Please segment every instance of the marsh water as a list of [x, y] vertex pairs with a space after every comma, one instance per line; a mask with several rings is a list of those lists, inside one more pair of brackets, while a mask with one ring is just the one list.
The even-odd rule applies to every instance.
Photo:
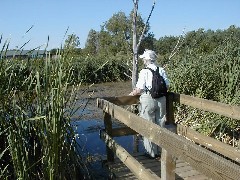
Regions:
[[[75, 106], [79, 108], [75, 114], [77, 115], [72, 119], [72, 126], [74, 130], [77, 135], [77, 141], [79, 145], [78, 149], [80, 153], [84, 158], [85, 162], [89, 165], [89, 171], [93, 175], [95, 179], [108, 179], [108, 172], [103, 165], [103, 161], [106, 160], [106, 146], [104, 142], [100, 138], [99, 131], [104, 128], [103, 113], [101, 109], [97, 108], [96, 103], [96, 97], [116, 96], [120, 96], [127, 95], [131, 90], [131, 82], [120, 82], [116, 83], [107, 83], [94, 86], [87, 91], [85, 95], [81, 94], [81, 96]], [[134, 150], [134, 136], [123, 136], [121, 137], [115, 137], [114, 140], [131, 154]], [[143, 151], [142, 143], [140, 138], [139, 143], [139, 152]], [[113, 127], [120, 125], [117, 121], [113, 121]], [[92, 98], [88, 98], [90, 93]]]
[[[94, 178], [99, 179], [108, 179], [108, 172], [104, 166], [104, 160], [106, 160], [106, 146], [104, 142], [100, 138], [100, 137], [99, 133], [101, 129], [104, 129], [104, 125], [102, 120], [98, 119], [94, 119], [90, 120], [86, 120], [76, 121], [72, 123], [77, 129], [77, 131], [79, 135], [78, 142], [80, 146], [79, 145], [79, 150], [81, 154], [84, 158], [86, 163], [90, 166], [89, 170], [92, 175], [93, 174]], [[123, 136], [121, 137], [115, 137], [114, 140], [125, 149], [130, 153], [133, 152], [134, 148], [134, 137], [132, 136]], [[141, 145], [140, 145], [138, 150], [142, 151], [143, 149]], [[140, 143], [141, 144], [141, 140]]]

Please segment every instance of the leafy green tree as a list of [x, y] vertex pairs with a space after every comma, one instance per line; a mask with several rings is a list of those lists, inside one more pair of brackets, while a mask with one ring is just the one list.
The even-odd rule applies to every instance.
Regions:
[[[92, 29], [89, 32], [87, 40], [85, 46], [85, 51], [91, 54], [104, 56], [108, 55], [113, 56], [120, 53], [128, 56], [132, 54], [133, 38], [132, 27], [132, 23], [133, 13], [132, 11], [128, 17], [124, 12], [120, 12], [113, 14], [113, 16], [101, 26], [101, 30], [98, 32]], [[154, 35], [151, 33], [149, 33], [150, 28], [149, 24], [147, 24], [144, 35], [142, 39], [142, 44], [140, 47], [140, 53], [142, 53], [145, 48], [152, 48], [154, 43]], [[137, 38], [140, 38], [142, 32], [144, 28], [144, 22], [139, 13], [137, 19], [137, 27], [138, 25], [137, 34]]]
[[75, 34], [68, 35], [68, 38], [65, 40], [64, 49], [67, 53], [72, 53], [70, 54], [75, 55], [79, 53], [79, 49], [80, 43], [79, 37]]
[[88, 34], [87, 40], [85, 46], [85, 52], [88, 54], [96, 54], [98, 51], [99, 40], [98, 39], [99, 33], [96, 31], [92, 29], [91, 29]]
[[104, 56], [109, 56], [113, 54], [111, 45], [112, 45], [112, 37], [109, 32], [105, 30], [103, 26], [102, 25], [101, 30], [99, 33], [98, 40], [98, 48], [97, 55]]
[[157, 52], [162, 56], [166, 55], [171, 53], [171, 52], [174, 48], [178, 40], [178, 37], [170, 36], [167, 36], [159, 38], [159, 40], [155, 41], [155, 43], [154, 47], [155, 47]]
[[114, 14], [106, 23], [104, 27], [106, 31], [110, 34], [112, 41], [110, 45], [111, 50], [113, 54], [115, 54], [119, 52], [123, 52], [127, 53], [128, 50], [129, 52], [129, 41], [131, 37], [131, 25], [130, 21], [126, 15], [122, 12], [117, 12], [119, 13]]
[[132, 63], [133, 67], [133, 71], [132, 79], [134, 79], [132, 85], [134, 87], [136, 83], [137, 77], [137, 64], [138, 52], [142, 53], [146, 47], [147, 48], [154, 49], [154, 40], [155, 42], [154, 34], [149, 32], [150, 26], [148, 21], [150, 17], [149, 15], [147, 22], [145, 24], [141, 16], [138, 12], [133, 10], [127, 17], [124, 12], [120, 12], [116, 13], [106, 22], [101, 26], [100, 32], [92, 30], [89, 32], [86, 44], [85, 51], [91, 54], [97, 55], [103, 57], [108, 57], [125, 54], [128, 62], [129, 57], [133, 56], [133, 61]]

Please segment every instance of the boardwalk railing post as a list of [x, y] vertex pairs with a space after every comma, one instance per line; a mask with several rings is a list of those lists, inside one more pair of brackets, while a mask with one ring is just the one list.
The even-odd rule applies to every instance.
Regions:
[[[175, 180], [175, 176], [176, 162], [175, 158], [168, 152], [164, 149], [162, 149], [161, 156], [161, 179], [166, 180]], [[173, 99], [173, 95], [172, 93], [168, 93], [166, 97], [166, 103], [167, 117], [166, 115], [167, 120], [165, 126], [167, 129], [175, 133], [176, 133], [176, 128], [174, 120], [174, 116]]]
[[169, 92], [166, 97], [166, 109], [167, 113], [166, 116], [167, 120], [166, 122], [167, 126], [169, 124], [175, 124], [174, 115], [174, 109], [173, 105], [174, 95], [173, 93]]
[[[111, 115], [106, 112], [103, 112], [104, 120], [104, 124], [106, 133], [110, 136], [112, 136], [112, 124]], [[113, 162], [114, 160], [114, 152], [106, 145], [107, 161], [109, 162]]]
[[[137, 135], [133, 135], [133, 151], [134, 153], [139, 152], [139, 142], [140, 140], [138, 135], [136, 134]], [[132, 106], [131, 104], [131, 112], [135, 114], [138, 114], [139, 113], [138, 109], [138, 105], [137, 104], [133, 104]]]

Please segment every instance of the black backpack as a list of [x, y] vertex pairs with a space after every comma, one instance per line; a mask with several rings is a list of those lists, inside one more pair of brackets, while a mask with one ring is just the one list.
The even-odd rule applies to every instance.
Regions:
[[157, 67], [156, 71], [155, 71], [150, 68], [145, 68], [148, 69], [152, 72], [153, 76], [152, 81], [152, 87], [149, 91], [152, 97], [153, 98], [157, 98], [165, 96], [167, 94], [167, 90], [166, 83], [164, 79], [160, 74], [159, 71], [159, 67]]

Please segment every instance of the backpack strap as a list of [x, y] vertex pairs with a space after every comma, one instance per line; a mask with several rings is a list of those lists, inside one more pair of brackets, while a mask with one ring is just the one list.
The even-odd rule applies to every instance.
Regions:
[[153, 73], [157, 71], [159, 72], [159, 68], [158, 65], [156, 71], [155, 71], [152, 69], [148, 67], [144, 68], [147, 69], [148, 69]]
[[[158, 65], [156, 71], [154, 71], [154, 70], [148, 67], [144, 68], [150, 70], [152, 73], [153, 74], [157, 71], [158, 72], [159, 72], [159, 68]], [[146, 91], [146, 92], [150, 92], [150, 88], [149, 90], [145, 85]]]

